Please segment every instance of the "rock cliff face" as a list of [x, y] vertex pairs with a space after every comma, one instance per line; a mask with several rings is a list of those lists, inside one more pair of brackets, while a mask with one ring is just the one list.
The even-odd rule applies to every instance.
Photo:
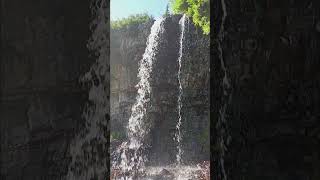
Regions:
[[[149, 162], [154, 165], [161, 165], [175, 162], [176, 148], [176, 144], [173, 139], [178, 118], [177, 108], [178, 88], [178, 71], [179, 41], [180, 32], [179, 23], [181, 16], [171, 16], [166, 19], [164, 23], [164, 32], [161, 38], [160, 47], [153, 65], [151, 84], [152, 89], [151, 100], [152, 107], [150, 107], [148, 114], [148, 120], [152, 125], [148, 142], [149, 146], [148, 150]], [[182, 112], [183, 120], [182, 124], [183, 138], [183, 150], [186, 152], [182, 159], [186, 162], [209, 159], [209, 150], [208, 146], [209, 140], [209, 96], [208, 92], [209, 84], [209, 37], [206, 37], [189, 22], [186, 26], [186, 33], [182, 61], [182, 83], [184, 91], [182, 99], [183, 107]], [[115, 92], [111, 96], [111, 108], [112, 118], [111, 123], [112, 125], [111, 136], [116, 128], [125, 136], [125, 126], [129, 118], [131, 111], [131, 107], [135, 100], [136, 92], [135, 86], [137, 82], [137, 76], [138, 62], [141, 58], [145, 48], [147, 38], [150, 32], [150, 28], [153, 22], [149, 22], [123, 31], [111, 31], [111, 62], [115, 64], [111, 64], [111, 89]]]
[[191, 21], [186, 25], [186, 31], [184, 53], [182, 60], [182, 77], [183, 99], [182, 103], [183, 107], [182, 110], [183, 120], [182, 124], [183, 136], [183, 149], [185, 153], [184, 158], [186, 162], [191, 161], [200, 161], [208, 160], [210, 155], [210, 117], [209, 113], [210, 103], [210, 96], [209, 92], [210, 84], [210, 45], [209, 47], [210, 41], [209, 37], [203, 35], [200, 29], [195, 28]]
[[77, 81], [80, 75], [87, 71], [92, 61], [88, 57], [89, 53], [85, 45], [90, 35], [89, 27], [90, 5], [88, 1], [31, 1], [1, 0], [1, 73], [0, 121], [1, 147], [1, 179], [11, 180], [16, 179], [59, 179], [67, 172], [69, 160], [67, 156], [69, 142], [73, 135], [75, 129], [81, 120], [82, 109], [87, 95], [86, 89], [82, 88]]
[[[282, 1], [270, 0], [258, 1], [240, 0], [232, 1], [227, 0], [214, 3], [212, 10], [214, 15], [212, 36], [214, 40], [218, 40], [218, 32], [221, 26], [223, 11], [223, 1], [226, 6], [226, 18], [221, 46], [230, 86], [226, 87], [223, 83], [224, 72], [220, 59], [219, 45], [218, 41], [212, 41], [212, 56], [211, 95], [212, 139], [213, 165], [215, 179], [274, 179], [288, 180], [293, 179], [302, 180], [313, 179], [319, 179], [320, 156], [319, 152], [320, 144], [319, 118], [320, 86], [319, 69], [320, 61], [320, 41], [319, 22], [320, 5], [319, 1]], [[225, 106], [225, 113], [220, 116]]]

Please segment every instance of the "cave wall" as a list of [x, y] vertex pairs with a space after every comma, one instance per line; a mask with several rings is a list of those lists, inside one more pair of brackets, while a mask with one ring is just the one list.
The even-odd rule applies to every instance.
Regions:
[[[241, 0], [214, 2], [212, 12], [214, 16], [212, 22], [217, 22], [212, 29], [212, 57], [211, 65], [215, 68], [211, 76], [211, 90], [212, 144], [216, 144], [211, 148], [215, 179], [273, 179], [286, 180], [293, 179], [302, 180], [319, 179], [320, 155], [320, 141], [319, 120], [320, 116], [319, 99], [320, 37], [320, 5], [319, 1], [308, 1], [286, 0], [282, 1], [270, 0], [257, 1]], [[220, 59], [219, 42], [221, 46], [230, 86], [223, 83], [224, 73]], [[221, 2], [225, 2], [227, 15], [224, 25], [224, 32], [221, 41], [218, 36], [222, 21], [223, 11]], [[226, 106], [224, 117], [220, 116]]]
[[87, 96], [86, 89], [80, 86], [78, 77], [87, 71], [92, 61], [89, 56], [86, 46], [90, 34], [89, 30], [90, 10], [88, 1], [31, 1], [1, 0], [1, 70], [0, 74], [1, 80], [0, 119], [1, 127], [1, 179], [9, 180], [22, 179], [59, 179], [67, 173], [69, 160], [68, 153], [69, 142], [73, 135], [76, 127], [81, 119], [82, 109]]

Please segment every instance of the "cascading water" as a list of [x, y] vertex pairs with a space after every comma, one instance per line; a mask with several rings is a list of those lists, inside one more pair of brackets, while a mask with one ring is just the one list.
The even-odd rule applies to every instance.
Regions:
[[[166, 31], [163, 27], [173, 27], [164, 25], [167, 23], [170, 24], [172, 20], [177, 21], [176, 17], [172, 17], [162, 18], [155, 21], [151, 29], [151, 33], [148, 37], [147, 44], [143, 57], [140, 61], [137, 76], [139, 80], [137, 86], [138, 93], [134, 104], [131, 110], [131, 115], [128, 122], [127, 131], [128, 139], [119, 146], [117, 144], [117, 149], [114, 154], [115, 157], [113, 162], [112, 180], [144, 180], [167, 179], [179, 180], [200, 179], [208, 175], [208, 165], [204, 168], [203, 163], [196, 164], [186, 164], [182, 162], [183, 149], [182, 146], [182, 137], [181, 129], [183, 120], [182, 113], [183, 102], [182, 69], [183, 60], [185, 57], [186, 41], [188, 30], [189, 20], [185, 14], [179, 19], [179, 26], [174, 26], [174, 31]], [[180, 53], [172, 59], [174, 64], [178, 59], [178, 75], [171, 74], [174, 80], [177, 76], [178, 82], [178, 94], [177, 101], [172, 103], [177, 106], [178, 115], [177, 122], [175, 129], [174, 139], [176, 143], [177, 152], [176, 157], [176, 163], [170, 165], [160, 162], [151, 162], [149, 166], [146, 163], [146, 155], [147, 139], [152, 123], [148, 122], [149, 116], [150, 98], [150, 94], [153, 86], [150, 84], [151, 76], [156, 78], [159, 72], [164, 67], [153, 67], [167, 54], [158, 54], [161, 52], [170, 52], [166, 49], [158, 49], [171, 47], [167, 46], [167, 32], [174, 32], [175, 38], [171, 40], [177, 44], [174, 48], [174, 53]], [[153, 102], [157, 102], [156, 95]], [[157, 163], [160, 166], [153, 166]]]
[[185, 29], [185, 23], [187, 18], [186, 15], [183, 15], [179, 22], [180, 27], [181, 31], [180, 38], [180, 44], [178, 62], [178, 67], [179, 65], [178, 72], [178, 82], [179, 86], [178, 103], [178, 121], [176, 126], [176, 130], [175, 139], [177, 143], [177, 149], [178, 151], [176, 157], [177, 163], [179, 167], [181, 164], [181, 158], [183, 153], [181, 141], [182, 141], [181, 126], [182, 120], [182, 116], [181, 112], [182, 108], [182, 98], [183, 92], [181, 80], [181, 72], [183, 52], [183, 45]]
[[147, 107], [150, 100], [151, 87], [150, 86], [150, 78], [152, 70], [153, 61], [155, 57], [159, 45], [160, 39], [160, 35], [163, 31], [163, 24], [164, 18], [159, 18], [161, 19], [156, 20], [151, 28], [151, 32], [148, 38], [146, 48], [142, 58], [139, 64], [138, 77], [139, 81], [137, 85], [138, 93], [136, 101], [131, 110], [131, 115], [129, 119], [128, 128], [128, 137], [129, 141], [127, 149], [124, 150], [121, 155], [121, 160], [120, 169], [125, 175], [119, 179], [123, 180], [131, 180], [140, 173], [144, 171], [145, 158], [142, 153], [144, 143], [144, 139], [146, 135], [150, 129], [145, 121], [145, 116], [147, 111]]

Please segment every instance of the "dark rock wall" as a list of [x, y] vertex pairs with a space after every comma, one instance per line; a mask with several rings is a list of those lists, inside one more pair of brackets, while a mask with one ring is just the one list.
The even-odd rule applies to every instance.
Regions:
[[153, 124], [150, 134], [151, 135], [149, 144], [150, 146], [150, 152], [149, 156], [151, 164], [159, 165], [171, 163], [175, 161], [176, 149], [176, 145], [173, 139], [174, 138], [175, 128], [178, 119], [177, 108], [178, 86], [177, 74], [178, 70], [179, 44], [179, 39], [180, 31], [178, 21], [179, 23], [180, 16], [173, 16], [166, 19], [163, 24], [164, 31], [162, 35], [158, 51], [153, 64], [153, 71], [151, 76], [152, 78], [150, 83], [151, 89], [151, 108], [148, 114], [150, 123]]
[[[223, 70], [219, 58], [218, 41], [212, 41], [212, 55], [211, 96], [212, 138], [213, 166], [215, 179], [224, 179], [224, 169], [228, 179], [279, 179], [283, 180], [296, 179], [302, 180], [319, 179], [320, 155], [320, 135], [319, 126], [320, 110], [319, 106], [320, 78], [319, 70], [320, 64], [320, 33], [319, 29], [320, 17], [320, 1], [307, 1], [287, 0], [283, 1], [271, 0], [256, 1], [242, 0], [229, 1], [225, 0], [227, 13], [224, 35], [221, 45], [223, 54], [223, 59], [227, 69], [227, 74], [231, 84], [231, 88], [222, 88]], [[221, 1], [213, 3], [212, 11], [214, 16], [212, 20], [213, 28], [212, 36], [214, 40], [218, 39], [217, 35], [221, 25], [222, 11]], [[225, 122], [223, 121], [219, 111], [223, 109], [223, 104], [226, 104]], [[223, 95], [225, 89], [227, 95]]]
[[88, 58], [87, 41], [90, 35], [89, 28], [90, 13], [89, 2], [69, 1], [33, 1], [1, 0], [1, 43], [2, 47], [1, 56], [1, 106], [0, 110], [1, 124], [1, 179], [11, 180], [20, 179], [59, 179], [68, 171], [68, 162], [67, 153], [70, 140], [78, 123], [81, 119], [82, 110], [86, 97], [86, 90], [81, 87], [78, 82], [80, 75], [87, 71], [92, 61]]
[[110, 14], [109, 5], [109, 1], [103, 0], [94, 0], [90, 2], [91, 17], [90, 26], [91, 34], [86, 47], [90, 50], [90, 56], [96, 60], [90, 65], [90, 69], [83, 75], [81, 75], [81, 82], [90, 87], [87, 91], [88, 99], [82, 114], [83, 118], [79, 123], [82, 127], [77, 129], [75, 135], [70, 143], [68, 154], [71, 160], [68, 167], [68, 172], [64, 179], [72, 180], [103, 179], [108, 179], [110, 166], [109, 149], [110, 135], [109, 137], [110, 128], [109, 124], [110, 116], [110, 43], [109, 18]]
[[182, 96], [182, 121], [183, 143], [183, 148], [184, 154], [183, 158], [186, 163], [190, 161], [196, 163], [199, 161], [209, 160], [210, 152], [210, 129], [209, 110], [210, 106], [209, 101], [210, 97], [209, 92], [210, 84], [209, 80], [210, 76], [210, 41], [209, 36], [203, 35], [201, 29], [196, 28], [192, 23], [190, 19], [186, 25], [182, 61], [181, 73], [183, 93]]

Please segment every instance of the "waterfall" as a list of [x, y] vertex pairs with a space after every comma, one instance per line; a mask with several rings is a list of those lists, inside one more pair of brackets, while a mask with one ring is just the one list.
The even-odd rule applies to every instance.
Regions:
[[126, 175], [120, 179], [123, 180], [130, 180], [135, 179], [135, 176], [144, 171], [144, 164], [146, 159], [142, 153], [144, 143], [144, 139], [150, 129], [145, 119], [146, 114], [151, 92], [150, 81], [153, 63], [159, 45], [160, 39], [160, 35], [163, 31], [163, 17], [156, 20], [151, 28], [151, 32], [148, 38], [146, 48], [142, 58], [139, 63], [138, 75], [137, 76], [139, 80], [138, 84], [136, 86], [138, 94], [137, 95], [135, 104], [132, 107], [127, 129], [128, 131], [128, 138], [129, 140], [127, 148], [122, 152], [121, 156], [121, 160], [120, 169]]
[[179, 87], [178, 102], [178, 121], [176, 126], [176, 130], [175, 139], [177, 143], [177, 147], [178, 153], [177, 151], [176, 159], [179, 167], [181, 164], [181, 158], [183, 153], [181, 141], [182, 141], [181, 126], [182, 120], [182, 116], [181, 112], [182, 108], [182, 99], [183, 91], [181, 81], [181, 64], [183, 53], [183, 42], [184, 38], [185, 28], [186, 15], [183, 15], [179, 22], [181, 32], [180, 35], [180, 44], [178, 62], [178, 67], [179, 65], [178, 72], [178, 81]]

